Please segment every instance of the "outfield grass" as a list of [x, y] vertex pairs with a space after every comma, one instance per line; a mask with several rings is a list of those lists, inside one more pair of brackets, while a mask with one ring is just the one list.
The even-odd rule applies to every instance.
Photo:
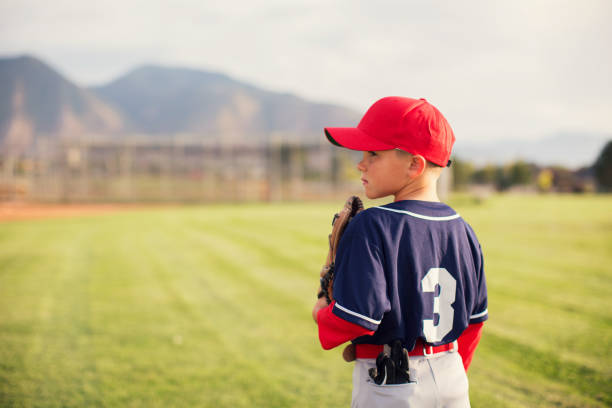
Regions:
[[[183, 406], [237, 407], [332, 407], [349, 405], [352, 365], [343, 362], [339, 350], [321, 351], [310, 315], [319, 269], [324, 259], [331, 215], [341, 203], [205, 206], [109, 214], [99, 216], [0, 223], [0, 407], [69, 407], [102, 406], [154, 407]], [[610, 196], [499, 196], [479, 204], [465, 197], [455, 199], [455, 206], [477, 231], [484, 249], [489, 291], [490, 318], [469, 373], [473, 407], [602, 407], [612, 405], [612, 221]]]

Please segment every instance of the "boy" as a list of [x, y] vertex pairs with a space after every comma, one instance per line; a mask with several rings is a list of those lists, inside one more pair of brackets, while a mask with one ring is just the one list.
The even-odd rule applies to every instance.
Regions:
[[[356, 128], [326, 128], [325, 133], [330, 142], [339, 146], [363, 152], [363, 158], [357, 165], [367, 197], [371, 199], [393, 196], [393, 203], [361, 211], [349, 224], [340, 241], [336, 257], [332, 304], [328, 305], [324, 296], [314, 305], [313, 316], [318, 325], [320, 341], [324, 349], [330, 349], [348, 341], [355, 343], [352, 407], [469, 407], [467, 370], [480, 337], [483, 323], [487, 318], [487, 296], [481, 249], [473, 230], [453, 209], [439, 201], [436, 191], [437, 179], [448, 164], [455, 138], [449, 124], [439, 111], [424, 99], [389, 97], [380, 100], [370, 107]], [[375, 360], [387, 345], [400, 343], [408, 352], [409, 379], [389, 382], [384, 368]]]

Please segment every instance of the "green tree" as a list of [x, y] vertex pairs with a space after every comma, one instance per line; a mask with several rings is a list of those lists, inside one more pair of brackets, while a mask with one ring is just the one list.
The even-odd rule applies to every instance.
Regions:
[[499, 166], [495, 168], [495, 184], [498, 190], [501, 191], [507, 190], [511, 185], [509, 174], [509, 167]]
[[472, 163], [455, 158], [453, 158], [451, 167], [453, 174], [453, 189], [457, 190], [461, 190], [468, 186], [472, 180], [472, 177], [474, 173], [474, 167]]
[[544, 192], [549, 192], [552, 188], [553, 184], [554, 176], [553, 172], [549, 169], [544, 169], [538, 174], [537, 181], [537, 186], [539, 191]]
[[594, 165], [593, 166], [595, 174], [596, 179], [600, 190], [608, 192], [612, 190], [612, 139], [606, 143]]
[[508, 172], [509, 182], [512, 185], [521, 185], [530, 184], [533, 180], [533, 170], [531, 165], [523, 161], [519, 160], [511, 165]]
[[474, 182], [480, 184], [496, 184], [497, 167], [489, 164], [483, 168], [479, 169], [473, 173], [473, 178], [472, 176]]

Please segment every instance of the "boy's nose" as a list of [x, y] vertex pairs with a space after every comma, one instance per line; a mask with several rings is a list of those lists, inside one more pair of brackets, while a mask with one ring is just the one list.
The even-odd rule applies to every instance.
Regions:
[[362, 159], [361, 161], [357, 163], [357, 170], [361, 172], [365, 171], [365, 169], [364, 160]]

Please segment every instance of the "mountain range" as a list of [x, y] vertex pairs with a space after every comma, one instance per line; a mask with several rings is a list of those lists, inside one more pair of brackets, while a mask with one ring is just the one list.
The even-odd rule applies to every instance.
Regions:
[[[231, 143], [264, 143], [278, 137], [303, 143], [321, 143], [323, 126], [356, 126], [362, 114], [342, 106], [311, 102], [292, 94], [271, 92], [220, 73], [185, 68], [148, 65], [139, 67], [104, 85], [95, 87], [83, 87], [66, 78], [46, 63], [32, 56], [0, 57], [0, 152], [23, 152], [32, 147], [38, 138], [59, 139], [102, 139], [119, 140], [137, 135], [146, 139], [171, 138], [177, 136], [199, 140], [221, 140]], [[604, 144], [612, 135], [581, 133], [560, 133], [540, 140], [497, 140], [474, 142], [459, 137], [454, 152], [457, 157], [478, 163], [499, 162], [522, 159], [540, 164], [557, 164], [569, 167], [577, 167], [592, 164]]]
[[37, 137], [55, 137], [76, 135], [92, 132], [106, 134], [113, 134], [123, 130], [123, 119], [116, 109], [104, 103], [91, 92], [76, 85], [39, 60], [32, 57], [24, 57], [0, 59], [0, 140], [1, 146], [19, 150], [25, 149], [32, 145]]
[[329, 104], [310, 102], [292, 94], [271, 92], [231, 78], [223, 74], [184, 68], [153, 66], [142, 66], [102, 86], [87, 88], [77, 85], [40, 60], [31, 56], [22, 56], [13, 58], [0, 58], [0, 142], [3, 147], [22, 148], [31, 145], [38, 137], [55, 138], [119, 138], [137, 134], [152, 138], [186, 135], [196, 139], [220, 139], [241, 142], [263, 142], [275, 135], [306, 142], [320, 140], [323, 126], [350, 126], [359, 121], [360, 114], [350, 109]]
[[293, 95], [270, 92], [236, 80], [222, 74], [189, 69], [154, 66], [143, 66], [132, 71], [109, 84], [91, 89], [94, 94], [109, 105], [117, 108], [124, 118], [126, 131], [157, 135], [184, 133], [198, 134], [202, 137], [222, 137], [234, 140], [248, 139], [265, 140], [270, 134], [281, 133], [301, 139], [320, 138], [323, 127], [333, 123], [345, 126], [354, 125], [360, 116], [357, 112], [338, 106], [310, 102]]

